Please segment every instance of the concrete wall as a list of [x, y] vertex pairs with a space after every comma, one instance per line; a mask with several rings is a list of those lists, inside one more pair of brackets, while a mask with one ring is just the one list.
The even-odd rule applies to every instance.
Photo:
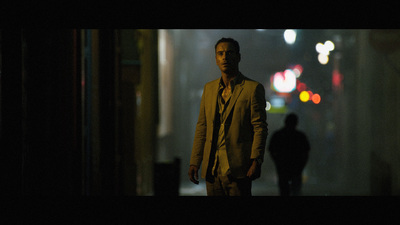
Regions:
[[399, 117], [400, 113], [400, 50], [400, 31], [386, 30], [373, 30], [360, 32], [360, 36], [363, 44], [360, 44], [359, 66], [360, 70], [358, 74], [360, 85], [358, 85], [359, 94], [357, 96], [359, 107], [364, 111], [358, 115], [366, 115], [358, 121], [359, 130], [364, 133], [358, 135], [359, 151], [370, 151], [370, 181], [371, 195], [399, 195], [400, 193], [400, 129], [400, 121]]

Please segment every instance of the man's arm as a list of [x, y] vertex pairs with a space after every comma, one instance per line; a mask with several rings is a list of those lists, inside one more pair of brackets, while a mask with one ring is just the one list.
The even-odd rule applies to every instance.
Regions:
[[261, 175], [261, 164], [263, 160], [265, 151], [267, 135], [268, 135], [268, 131], [266, 119], [266, 113], [265, 109], [266, 105], [265, 96], [265, 91], [263, 86], [260, 83], [256, 88], [251, 100], [251, 122], [253, 126], [254, 135], [253, 140], [251, 158], [252, 162], [251, 166], [248, 171], [247, 176], [252, 180], [259, 178]]
[[195, 184], [199, 184], [199, 178], [198, 173], [199, 167], [198, 167], [194, 165], [190, 165], [188, 174], [190, 181], [194, 183]]
[[204, 88], [200, 105], [200, 110], [198, 119], [196, 127], [191, 156], [190, 162], [189, 173], [189, 177], [192, 182], [196, 184], [198, 184], [198, 171], [201, 165], [201, 164], [203, 157], [204, 147], [206, 139], [207, 125], [206, 121], [205, 106], [205, 92], [206, 88], [204, 86]]
[[251, 102], [251, 123], [253, 127], [254, 134], [252, 148], [251, 159], [259, 159], [263, 160], [265, 151], [267, 135], [268, 135], [268, 125], [266, 121], [267, 117], [265, 107], [266, 107], [265, 92], [264, 87], [260, 84], [258, 84], [252, 97]]

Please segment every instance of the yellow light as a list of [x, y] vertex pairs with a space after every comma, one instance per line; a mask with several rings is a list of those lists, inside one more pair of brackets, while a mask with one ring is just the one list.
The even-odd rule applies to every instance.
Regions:
[[302, 102], [306, 102], [309, 101], [310, 97], [309, 93], [306, 91], [302, 91], [299, 96], [299, 97]]

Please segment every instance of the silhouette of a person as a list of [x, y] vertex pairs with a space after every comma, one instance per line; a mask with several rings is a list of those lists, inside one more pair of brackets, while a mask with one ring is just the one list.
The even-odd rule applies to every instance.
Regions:
[[269, 145], [269, 149], [268, 149], [276, 167], [278, 178], [278, 184], [281, 196], [295, 196], [300, 195], [300, 192], [302, 184], [302, 172], [307, 162], [310, 145], [306, 135], [302, 132], [295, 129], [298, 123], [298, 118], [296, 114], [292, 113], [285, 117], [285, 126], [281, 129], [275, 132], [272, 136]]

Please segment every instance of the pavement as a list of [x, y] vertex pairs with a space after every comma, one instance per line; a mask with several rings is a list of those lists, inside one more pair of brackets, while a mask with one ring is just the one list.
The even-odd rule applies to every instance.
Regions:
[[[339, 187], [338, 184], [324, 183], [318, 183], [310, 179], [308, 182], [304, 183], [301, 192], [302, 192], [301, 196], [365, 196], [365, 194], [356, 192], [351, 190]], [[252, 196], [279, 196], [279, 190], [276, 181], [257, 181], [257, 180], [253, 182], [252, 189]], [[200, 184], [196, 185], [191, 183], [183, 183], [180, 188], [180, 196], [206, 196], [206, 189], [204, 180], [200, 180]]]

